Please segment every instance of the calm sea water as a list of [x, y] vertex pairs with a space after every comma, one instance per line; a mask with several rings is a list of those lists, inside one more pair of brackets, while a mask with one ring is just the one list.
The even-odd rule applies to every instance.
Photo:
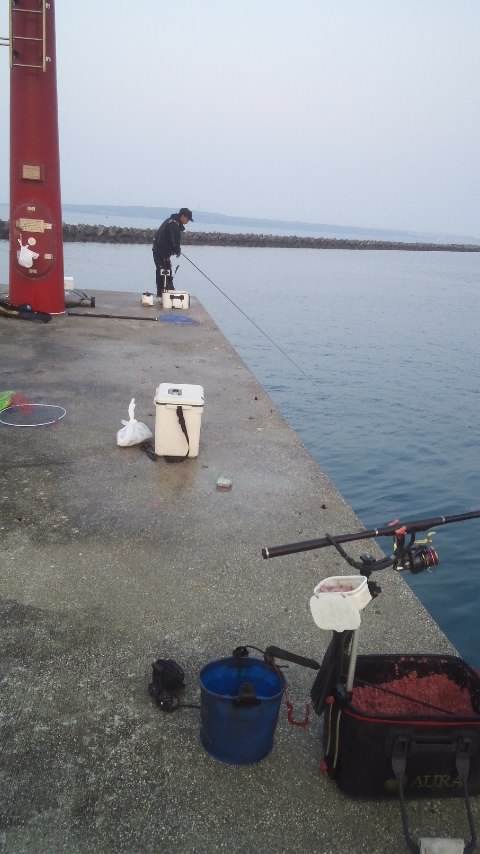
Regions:
[[[479, 403], [480, 338], [477, 328], [480, 311], [480, 255], [432, 252], [309, 250], [185, 247], [186, 255], [264, 331], [264, 335], [183, 257], [180, 262], [175, 286], [197, 295], [321, 466], [368, 528], [382, 525], [392, 518], [410, 519], [461, 513], [480, 508]], [[466, 660], [480, 667], [479, 621], [480, 589], [480, 519], [441, 527], [435, 538], [441, 564], [434, 573], [406, 579]], [[76, 287], [141, 292], [155, 287], [150, 246], [129, 246], [65, 244], [65, 274], [74, 276]], [[7, 244], [0, 242], [0, 281], [7, 282]], [[267, 339], [266, 334], [300, 367], [301, 371]], [[319, 515], [318, 536], [323, 536]], [[389, 540], [379, 541], [388, 550]]]

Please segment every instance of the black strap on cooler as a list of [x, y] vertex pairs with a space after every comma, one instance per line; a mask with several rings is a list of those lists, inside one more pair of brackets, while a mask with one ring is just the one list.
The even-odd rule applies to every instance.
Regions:
[[174, 305], [174, 300], [178, 300], [183, 301], [185, 297], [185, 295], [184, 294], [176, 293], [171, 298], [171, 308], [174, 309], [181, 309], [182, 305], [180, 303], [180, 306]]
[[165, 456], [166, 462], [171, 463], [175, 463], [184, 461], [189, 456], [190, 448], [189, 442], [189, 438], [182, 406], [180, 404], [176, 409], [176, 413], [180, 426], [185, 437], [187, 442], [187, 452], [184, 457], [176, 456]]
[[458, 776], [462, 783], [468, 822], [471, 838], [470, 842], [464, 847], [464, 854], [470, 854], [476, 849], [477, 839], [468, 790], [468, 780], [470, 765], [470, 756], [473, 746], [472, 741], [467, 735], [459, 736], [457, 740], [444, 743], [433, 741], [422, 743], [403, 735], [398, 735], [394, 742], [392, 756], [392, 767], [398, 786], [403, 829], [406, 842], [413, 854], [420, 854], [420, 848], [410, 834], [403, 787], [403, 780], [406, 772], [407, 756], [410, 750], [419, 751], [440, 751], [455, 752], [455, 759]]

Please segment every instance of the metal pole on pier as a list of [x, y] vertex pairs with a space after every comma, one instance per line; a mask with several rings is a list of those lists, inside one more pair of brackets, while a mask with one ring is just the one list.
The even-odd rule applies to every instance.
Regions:
[[10, 0], [10, 233], [9, 300], [14, 305], [29, 304], [34, 310], [55, 314], [64, 313], [64, 275], [57, 95], [56, 67], [55, 18], [54, 0]]

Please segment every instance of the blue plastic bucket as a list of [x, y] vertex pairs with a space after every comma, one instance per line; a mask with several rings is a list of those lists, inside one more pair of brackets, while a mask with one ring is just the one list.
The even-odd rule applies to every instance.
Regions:
[[202, 745], [211, 756], [223, 762], [236, 765], [251, 764], [259, 761], [271, 752], [284, 688], [284, 681], [281, 674], [262, 660], [254, 658], [236, 658], [232, 657], [210, 662], [200, 671], [201, 701], [201, 724], [200, 737]]

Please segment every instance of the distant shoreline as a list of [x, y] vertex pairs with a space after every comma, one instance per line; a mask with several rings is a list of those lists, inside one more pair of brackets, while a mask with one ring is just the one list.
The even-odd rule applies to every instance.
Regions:
[[[480, 245], [468, 244], [412, 242], [321, 237], [307, 237], [303, 236], [241, 233], [204, 232], [186, 231], [182, 237], [182, 245], [267, 248], [295, 248], [369, 250], [433, 251], [464, 252], [480, 252]], [[78, 225], [63, 223], [63, 242], [107, 243], [120, 244], [152, 244], [156, 229], [133, 228], [129, 227], [79, 224]], [[0, 220], [0, 240], [9, 240], [9, 221]]]

